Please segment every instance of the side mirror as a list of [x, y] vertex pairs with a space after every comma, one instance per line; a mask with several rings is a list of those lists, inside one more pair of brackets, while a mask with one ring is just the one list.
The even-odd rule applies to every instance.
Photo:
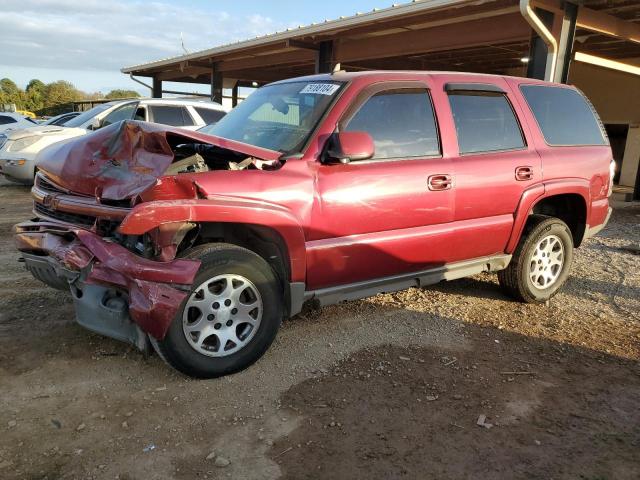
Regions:
[[91, 123], [90, 128], [92, 130], [96, 130], [102, 127], [102, 120], [97, 118], [94, 118]]
[[335, 133], [329, 138], [329, 146], [326, 153], [327, 161], [336, 161], [342, 163], [347, 163], [354, 161], [370, 159], [374, 156], [375, 149], [372, 137], [367, 132], [361, 131], [347, 131]]

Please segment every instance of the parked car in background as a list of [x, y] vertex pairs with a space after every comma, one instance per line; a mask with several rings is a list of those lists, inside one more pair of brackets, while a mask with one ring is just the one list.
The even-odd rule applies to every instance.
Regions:
[[29, 118], [24, 117], [24, 116], [14, 112], [0, 112], [0, 133], [4, 133], [12, 130], [32, 127], [38, 125], [35, 121]]
[[58, 115], [47, 119], [38, 125], [51, 125], [62, 126], [66, 124], [70, 120], [80, 115], [83, 112], [79, 112], [69, 112]]
[[258, 89], [205, 134], [132, 121], [47, 150], [33, 190], [35, 221], [16, 225], [16, 242], [32, 275], [53, 287], [71, 290], [79, 324], [147, 350], [151, 344], [164, 360], [184, 374], [208, 378], [239, 371], [258, 359], [271, 344], [283, 319], [299, 313], [305, 301], [323, 305], [494, 271], [504, 291], [521, 302], [541, 303], [555, 295], [569, 277], [575, 247], [604, 228], [611, 213], [608, 199], [612, 190], [612, 153], [603, 126], [589, 101], [574, 87], [523, 78], [440, 72], [340, 72], [282, 81]]
[[32, 128], [10, 132], [0, 146], [0, 171], [8, 180], [28, 184], [32, 184], [37, 167], [37, 155], [44, 148], [57, 142], [84, 135], [89, 132], [125, 120], [134, 119], [179, 127], [189, 130], [196, 130], [208, 124], [214, 123], [225, 115], [226, 111], [222, 105], [208, 101], [176, 99], [147, 99], [114, 101], [98, 105], [68, 121], [63, 126], [55, 125], [38, 125], [30, 124]]

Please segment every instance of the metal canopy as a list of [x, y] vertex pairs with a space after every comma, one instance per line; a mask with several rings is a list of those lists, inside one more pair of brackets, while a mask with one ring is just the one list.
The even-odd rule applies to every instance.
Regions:
[[[231, 88], [239, 84], [264, 83], [307, 74], [330, 71], [337, 64], [348, 70], [391, 69], [447, 70], [489, 73], [526, 73], [525, 61], [530, 54], [532, 29], [520, 12], [518, 0], [423, 0], [290, 30], [236, 43], [122, 69], [123, 73], [154, 78], [154, 87], [164, 81], [212, 84], [212, 94], [219, 98], [221, 87]], [[636, 0], [584, 0], [579, 3], [573, 50], [614, 59], [640, 58], [640, 3]], [[552, 11], [560, 20], [565, 9], [560, 0], [531, 0], [532, 7]], [[554, 20], [553, 31], [560, 39], [559, 26]]]

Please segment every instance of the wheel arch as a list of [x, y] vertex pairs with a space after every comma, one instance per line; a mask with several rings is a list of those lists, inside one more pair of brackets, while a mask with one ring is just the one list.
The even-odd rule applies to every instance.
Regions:
[[276, 252], [282, 263], [278, 268], [285, 279], [290, 282], [304, 282], [306, 273], [305, 241], [303, 229], [297, 219], [286, 208], [261, 202], [245, 201], [234, 199], [217, 199], [211, 200], [160, 201], [143, 203], [135, 207], [119, 226], [119, 232], [126, 235], [142, 235], [161, 225], [182, 222], [191, 222], [200, 227], [194, 237], [188, 239], [191, 245], [219, 239], [242, 246], [259, 254], [269, 261], [269, 257]]
[[590, 198], [590, 187], [588, 181], [581, 179], [570, 179], [546, 182], [532, 187], [524, 192], [517, 210], [514, 215], [514, 226], [505, 253], [513, 253], [528, 222], [532, 215], [545, 215], [557, 217], [565, 222], [571, 230], [575, 247], [580, 246], [584, 237], [589, 216]]

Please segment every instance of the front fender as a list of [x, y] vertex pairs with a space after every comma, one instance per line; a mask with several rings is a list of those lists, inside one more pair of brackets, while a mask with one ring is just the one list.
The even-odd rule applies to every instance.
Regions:
[[305, 282], [306, 263], [304, 231], [298, 219], [287, 209], [279, 205], [258, 201], [224, 197], [211, 197], [207, 199], [173, 200], [154, 201], [138, 204], [120, 224], [119, 232], [126, 235], [142, 235], [163, 224], [183, 222], [203, 223], [207, 222], [228, 223], [239, 223], [267, 227], [276, 231], [283, 239], [287, 246], [290, 263], [291, 282]]

